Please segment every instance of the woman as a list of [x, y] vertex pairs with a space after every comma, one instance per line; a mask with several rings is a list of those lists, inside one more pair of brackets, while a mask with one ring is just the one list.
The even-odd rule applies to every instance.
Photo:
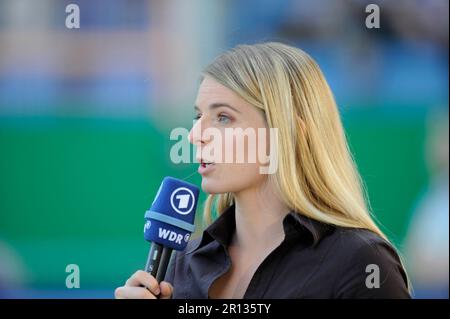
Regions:
[[[205, 207], [205, 214], [210, 219], [214, 208], [221, 215], [195, 240], [191, 240], [186, 250], [176, 254], [164, 281], [158, 284], [152, 276], [142, 271], [135, 272], [123, 287], [116, 288], [116, 298], [409, 298], [407, 277], [396, 251], [373, 221], [367, 208], [361, 180], [350, 153], [333, 95], [317, 64], [304, 51], [279, 43], [265, 43], [239, 46], [221, 55], [205, 69], [196, 102], [197, 120], [189, 135], [190, 141], [197, 146], [197, 159], [200, 163], [199, 172], [202, 176], [202, 189], [209, 194]], [[271, 164], [276, 163], [276, 169], [272, 174], [260, 173], [267, 163], [262, 160], [239, 162], [232, 146], [223, 142], [227, 129], [251, 129], [267, 141], [272, 138], [271, 129], [276, 128], [275, 143], [247, 143], [250, 136], [243, 134], [233, 136], [232, 145], [245, 143], [245, 157], [265, 146], [269, 147]], [[214, 154], [233, 152], [231, 164]], [[223, 135], [204, 134], [211, 128]]]

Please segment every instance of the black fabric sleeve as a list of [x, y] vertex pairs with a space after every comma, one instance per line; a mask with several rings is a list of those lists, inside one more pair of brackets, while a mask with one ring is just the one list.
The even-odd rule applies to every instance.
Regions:
[[385, 241], [376, 241], [366, 242], [355, 249], [346, 256], [348, 259], [338, 276], [335, 294], [337, 298], [350, 298], [354, 299], [361, 298], [367, 299], [371, 298], [384, 299], [406, 299], [411, 298], [408, 288], [408, 281], [406, 273], [401, 263], [399, 256], [393, 247]]

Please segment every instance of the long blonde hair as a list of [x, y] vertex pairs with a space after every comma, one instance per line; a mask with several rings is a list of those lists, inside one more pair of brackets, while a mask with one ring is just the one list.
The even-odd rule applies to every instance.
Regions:
[[[317, 63], [306, 53], [300, 49], [279, 43], [263, 43], [251, 45], [241, 45], [218, 56], [203, 72], [203, 76], [209, 76], [236, 93], [247, 102], [264, 111], [268, 126], [278, 128], [278, 168], [275, 174], [269, 175], [279, 194], [289, 208], [298, 213], [321, 222], [338, 226], [368, 229], [387, 239], [372, 219], [368, 206], [368, 197], [347, 143], [345, 134], [333, 95]], [[215, 206], [218, 215], [235, 202], [231, 193], [209, 195], [204, 205], [204, 216], [210, 223]]]

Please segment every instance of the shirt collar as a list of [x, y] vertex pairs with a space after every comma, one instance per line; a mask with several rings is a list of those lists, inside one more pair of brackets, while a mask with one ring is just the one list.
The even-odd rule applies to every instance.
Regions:
[[289, 230], [293, 230], [298, 233], [304, 234], [306, 229], [307, 238], [308, 236], [311, 241], [314, 248], [325, 236], [326, 236], [335, 228], [331, 225], [315, 220], [297, 212], [292, 211], [283, 219], [283, 224], [286, 235], [287, 235]]
[[[308, 239], [311, 244], [315, 247], [327, 233], [334, 227], [310, 218], [298, 213], [291, 211], [283, 220], [283, 227], [285, 232], [286, 238], [297, 235]], [[235, 207], [233, 204], [223, 212], [210, 226], [206, 228], [201, 239], [196, 247], [188, 253], [192, 252], [201, 247], [214, 240], [224, 246], [228, 246], [236, 227], [235, 222]]]

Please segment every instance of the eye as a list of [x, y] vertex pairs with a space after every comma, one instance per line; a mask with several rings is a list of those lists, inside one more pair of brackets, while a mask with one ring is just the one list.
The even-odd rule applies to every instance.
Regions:
[[227, 124], [231, 122], [231, 118], [227, 115], [223, 114], [219, 114], [217, 119], [219, 123], [223, 124]]
[[193, 119], [196, 121], [200, 119], [201, 118], [201, 114], [197, 113], [194, 117]]

